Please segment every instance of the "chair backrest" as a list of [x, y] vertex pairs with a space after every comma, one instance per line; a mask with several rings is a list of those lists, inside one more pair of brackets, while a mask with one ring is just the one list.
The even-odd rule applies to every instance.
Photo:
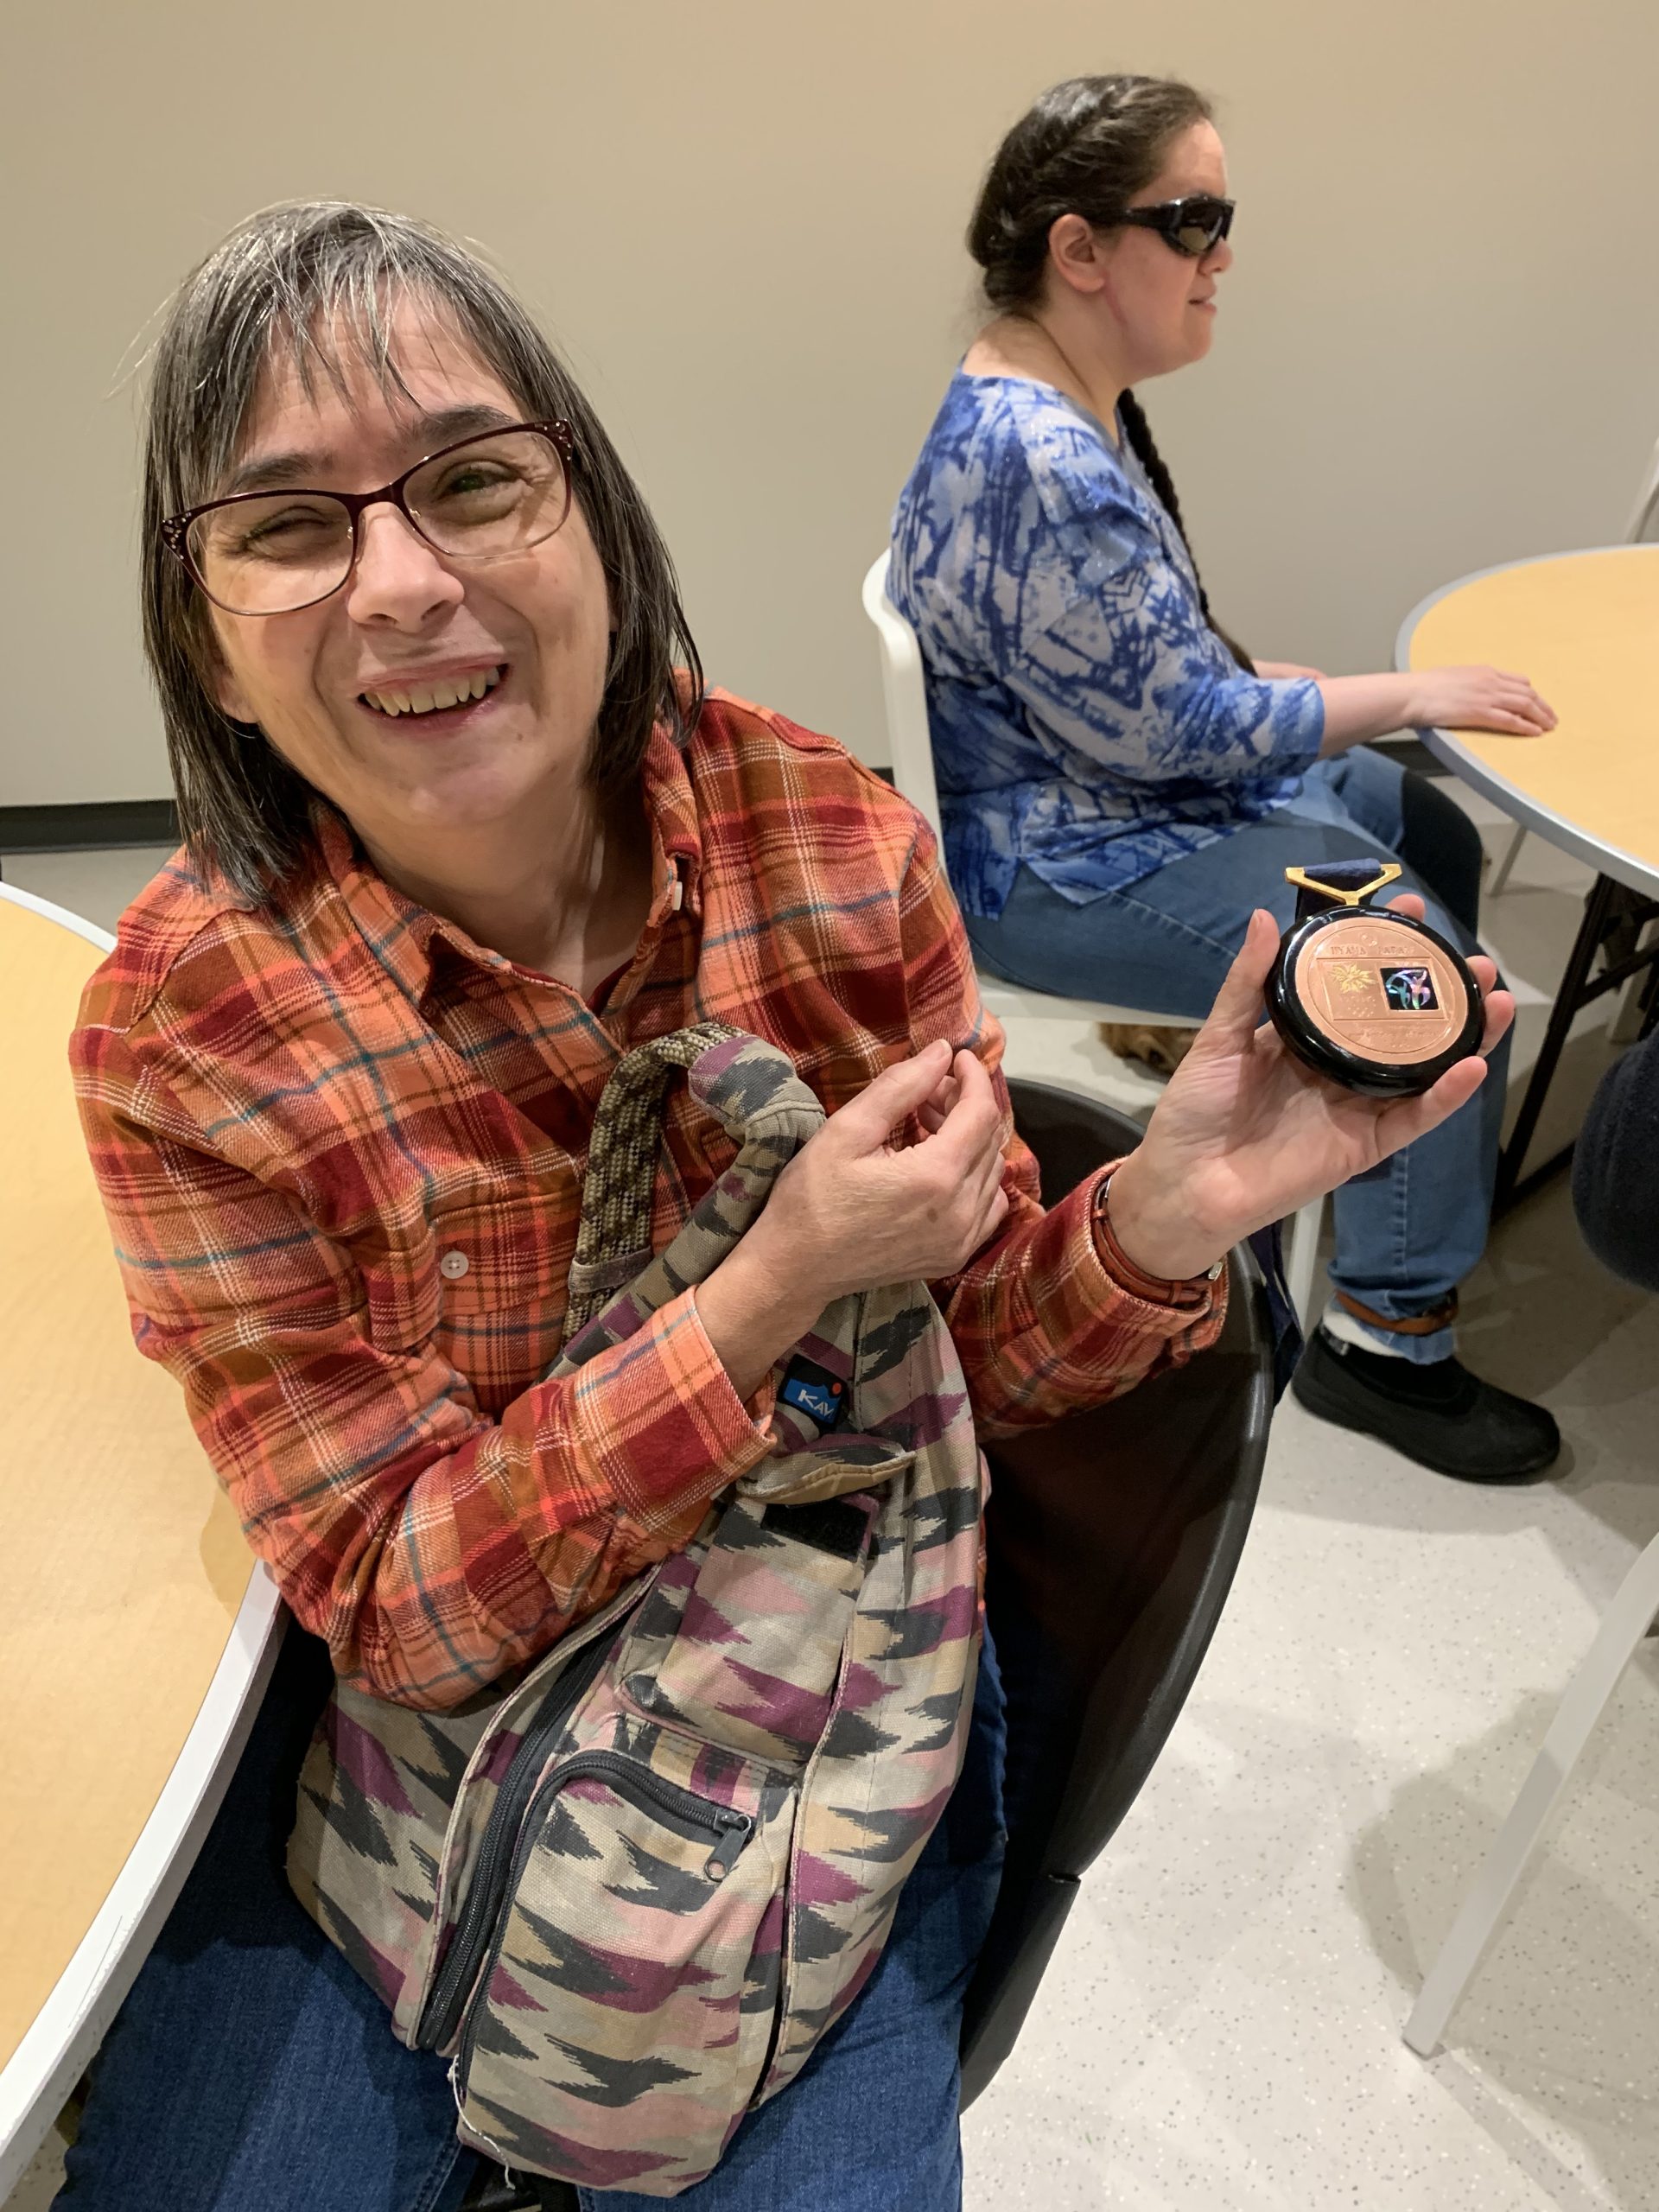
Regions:
[[1659, 442], [1656, 442], [1648, 462], [1626, 532], [1626, 542], [1631, 543], [1643, 543], [1659, 504]]
[[[1008, 1859], [992, 1925], [968, 1994], [962, 2038], [963, 2107], [983, 2089], [1014, 2043], [1085, 1869], [1108, 1842], [1150, 1771], [1189, 1693], [1226, 1599], [1255, 1509], [1273, 1402], [1271, 1337], [1260, 1274], [1242, 1248], [1231, 1259], [1230, 1313], [1220, 1342], [1180, 1370], [1153, 1379], [1116, 1402], [987, 1447], [993, 1480], [988, 1524], [988, 1616], [1008, 1698]], [[1039, 1160], [1045, 1199], [1052, 1204], [1103, 1160], [1133, 1149], [1141, 1130], [1095, 1100], [1041, 1084], [1011, 1082], [1017, 1126]]]
[[864, 610], [877, 631], [880, 644], [885, 704], [894, 786], [926, 817], [938, 836], [943, 836], [931, 747], [922, 657], [915, 633], [887, 595], [890, 554], [884, 552], [865, 575], [861, 594]]

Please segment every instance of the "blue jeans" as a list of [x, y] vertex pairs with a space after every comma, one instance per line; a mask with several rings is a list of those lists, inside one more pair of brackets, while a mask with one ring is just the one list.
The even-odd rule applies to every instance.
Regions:
[[[442, 2060], [397, 2044], [383, 2006], [293, 1900], [281, 1867], [300, 1761], [329, 1683], [326, 1648], [291, 1626], [252, 1736], [205, 1847], [95, 2063], [89, 2096], [54, 2212], [454, 2212], [480, 2163], [454, 2140], [454, 2108]], [[716, 2173], [676, 2200], [701, 2212], [956, 2211], [960, 2201], [957, 2056], [963, 1998], [989, 1920], [1001, 1867], [1002, 1697], [988, 1646], [982, 1663], [968, 1764], [944, 1816], [901, 1895], [892, 1938], [871, 1981], [789, 2088], [745, 2121]], [[663, 2202], [631, 2192], [582, 2192], [587, 2212], [630, 2212]]]
[[[1475, 949], [1480, 872], [1480, 838], [1466, 816], [1432, 782], [1363, 746], [1314, 766], [1291, 805], [1127, 887], [1074, 905], [1022, 867], [1000, 918], [963, 918], [976, 957], [988, 970], [1027, 988], [1205, 1018], [1240, 943], [1252, 906], [1268, 906], [1283, 927], [1294, 915], [1295, 891], [1284, 879], [1285, 867], [1369, 855], [1399, 859], [1405, 873], [1395, 889], [1421, 892], [1429, 923], [1466, 951]], [[1402, 1319], [1437, 1307], [1479, 1259], [1486, 1241], [1505, 1089], [1510, 1039], [1504, 1038], [1475, 1099], [1437, 1129], [1335, 1192], [1333, 1283], [1381, 1315]], [[1420, 1336], [1377, 1335], [1376, 1340], [1419, 1363], [1434, 1362], [1454, 1349], [1449, 1327]]]

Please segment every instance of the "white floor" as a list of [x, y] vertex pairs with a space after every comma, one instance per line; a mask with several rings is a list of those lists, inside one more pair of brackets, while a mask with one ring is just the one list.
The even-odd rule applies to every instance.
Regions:
[[[1236, 1586], [1192, 1700], [1146, 1789], [1084, 1891], [1019, 2050], [964, 2124], [969, 2212], [1320, 2212], [1338, 2207], [1389, 2212], [1659, 2212], [1659, 1643], [1632, 1667], [1535, 1878], [1433, 2062], [1413, 2057], [1398, 2032], [1427, 1966], [1541, 1737], [1557, 1697], [1628, 1563], [1659, 1526], [1659, 1306], [1605, 1276], [1578, 1243], [1563, 1179], [1503, 1222], [1465, 1295], [1464, 1351], [1481, 1370], [1553, 1406], [1569, 1448], [1551, 1481], [1511, 1494], [1449, 1483], [1285, 1405], [1276, 1420], [1262, 1502]], [[1490, 937], [1523, 998], [1516, 1063], [1530, 1065], [1587, 876], [1535, 838], [1488, 916]], [[1053, 1023], [1010, 1040], [1014, 1071], [1091, 1085], [1133, 1111], [1148, 1110], [1159, 1089], [1075, 1027]], [[155, 863], [151, 855], [8, 858], [6, 878], [106, 922]], [[1606, 1055], [1606, 1001], [1583, 1017], [1540, 1147], [1566, 1137]], [[45, 2152], [5, 2212], [35, 2212], [50, 2200], [57, 2164]], [[1497, 851], [1503, 832], [1471, 802]]]

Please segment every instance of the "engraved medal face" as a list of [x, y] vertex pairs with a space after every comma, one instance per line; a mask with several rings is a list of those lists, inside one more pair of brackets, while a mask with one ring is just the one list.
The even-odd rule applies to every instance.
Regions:
[[1351, 1053], [1381, 1064], [1404, 1066], [1432, 1059], [1455, 1043], [1469, 1015], [1469, 999], [1464, 982], [1438, 946], [1382, 913], [1367, 910], [1344, 915], [1313, 936], [1296, 956], [1294, 982], [1303, 1008], [1332, 1041]]

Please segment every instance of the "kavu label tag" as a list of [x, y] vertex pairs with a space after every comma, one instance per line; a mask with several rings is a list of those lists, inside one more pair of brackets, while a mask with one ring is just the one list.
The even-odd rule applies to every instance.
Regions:
[[844, 1414], [848, 1400], [848, 1387], [842, 1380], [810, 1359], [798, 1354], [789, 1364], [777, 1394], [779, 1399], [813, 1423], [822, 1435], [838, 1427]]

